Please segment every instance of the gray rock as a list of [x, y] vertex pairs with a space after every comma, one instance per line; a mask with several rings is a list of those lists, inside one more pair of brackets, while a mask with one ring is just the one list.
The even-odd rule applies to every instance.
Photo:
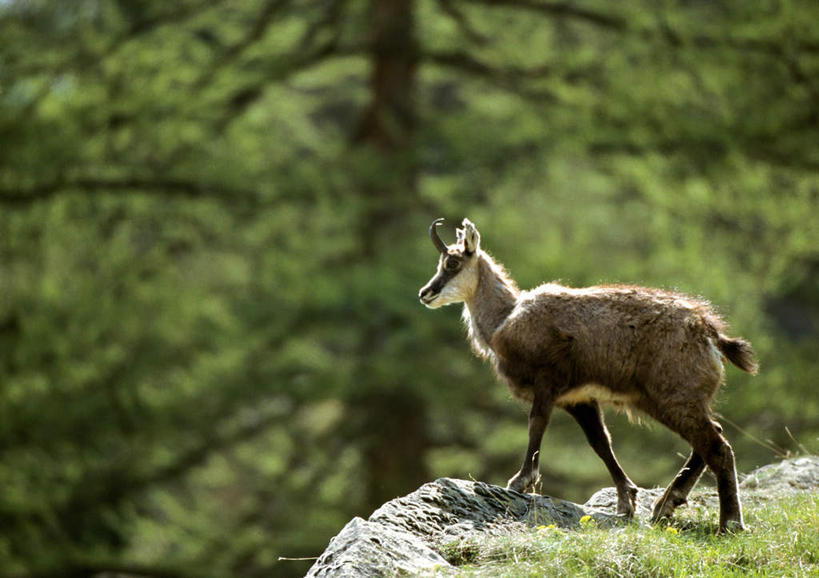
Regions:
[[805, 456], [791, 459], [761, 467], [747, 475], [740, 484], [740, 490], [757, 493], [763, 492], [772, 495], [819, 488], [819, 456]]
[[347, 524], [338, 535], [333, 538], [325, 551], [308, 572], [308, 576], [379, 576], [400, 574], [415, 575], [425, 570], [448, 565], [445, 559], [432, 549], [425, 540], [410, 532], [393, 530], [390, 526], [356, 517]]
[[[583, 507], [608, 513], [612, 513], [616, 512], [617, 502], [617, 495], [615, 487], [610, 487], [599, 490], [594, 494], [584, 503]], [[654, 501], [658, 499], [662, 494], [664, 490], [663, 488], [646, 489], [638, 488], [637, 501], [635, 513], [635, 520], [647, 523], [651, 515]]]
[[308, 576], [380, 576], [400, 574], [415, 575], [431, 569], [447, 567], [449, 563], [435, 550], [440, 543], [498, 532], [513, 522], [532, 526], [553, 524], [566, 528], [576, 526], [582, 516], [589, 515], [602, 525], [618, 521], [612, 511], [582, 506], [563, 500], [532, 494], [525, 494], [480, 482], [443, 478], [422, 486], [412, 494], [386, 502], [366, 520], [355, 518], [342, 529], [308, 572]]
[[[615, 515], [617, 499], [614, 488], [606, 488], [597, 492], [583, 505], [545, 496], [525, 494], [480, 482], [443, 478], [424, 485], [412, 493], [385, 503], [366, 520], [355, 518], [344, 527], [310, 569], [307, 576], [360, 577], [404, 575], [416, 575], [451, 565], [438, 553], [441, 544], [509, 531], [509, 527], [524, 525], [533, 526], [554, 524], [563, 528], [576, 527], [583, 516], [591, 516], [601, 527], [616, 524], [622, 520]], [[802, 457], [763, 467], [745, 477], [740, 490], [745, 494], [819, 488], [819, 457]], [[637, 496], [636, 522], [646, 524], [650, 516], [653, 502], [661, 495], [662, 489], [640, 490]], [[717, 499], [715, 492], [704, 492], [697, 500]]]

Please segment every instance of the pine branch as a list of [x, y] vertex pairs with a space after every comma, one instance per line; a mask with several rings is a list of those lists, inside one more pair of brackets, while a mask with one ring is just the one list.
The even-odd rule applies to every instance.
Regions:
[[[661, 139], [650, 143], [638, 142], [627, 138], [620, 140], [606, 140], [600, 139], [592, 141], [589, 145], [589, 150], [592, 154], [604, 156], [609, 155], [620, 155], [643, 156], [659, 152], [665, 154], [671, 154], [703, 149], [704, 144], [680, 139]], [[740, 141], [740, 149], [743, 155], [749, 159], [772, 166], [797, 171], [813, 173], [819, 172], [819, 159], [812, 158], [807, 154], [801, 155], [783, 153], [770, 146], [766, 146], [766, 142], [757, 141]]]
[[[44, 62], [36, 60], [31, 63], [19, 63], [12, 59], [6, 66], [17, 76], [47, 74], [52, 76], [72, 71], [79, 72], [98, 71], [103, 57], [109, 57], [127, 44], [165, 25], [178, 24], [195, 17], [226, 2], [226, 0], [207, 0], [197, 4], [187, 4], [181, 3], [170, 10], [144, 18], [131, 24], [127, 29], [113, 37], [101, 48], [83, 46], [78, 37], [72, 44], [73, 48], [60, 50], [56, 59]], [[36, 13], [24, 15], [14, 11], [0, 15], [0, 33], [5, 26], [26, 30], [34, 38], [43, 33], [34, 25], [38, 21]]]
[[351, 46], [341, 47], [336, 43], [334, 38], [317, 47], [312, 52], [302, 55], [287, 63], [274, 63], [270, 66], [267, 74], [261, 74], [257, 80], [247, 83], [232, 93], [226, 101], [224, 114], [216, 121], [215, 126], [217, 132], [223, 132], [228, 125], [241, 116], [262, 97], [266, 88], [274, 83], [281, 83], [297, 74], [335, 58], [342, 58], [366, 54], [366, 48], [362, 46]]
[[613, 14], [599, 12], [579, 6], [572, 2], [540, 2], [536, 0], [463, 0], [464, 2], [477, 5], [483, 5], [493, 7], [509, 7], [522, 9], [543, 15], [563, 17], [577, 20], [592, 24], [596, 26], [618, 31], [624, 31], [629, 27], [626, 18]]
[[[332, 59], [367, 53], [365, 46], [342, 46], [341, 41], [341, 24], [344, 13], [344, 8], [348, 0], [333, 0], [322, 16], [316, 19], [305, 29], [292, 54], [261, 65], [260, 77], [246, 84], [233, 92], [226, 102], [225, 112], [216, 123], [217, 132], [221, 132], [234, 120], [240, 117], [256, 102], [262, 97], [266, 88], [272, 83], [280, 83], [303, 71]], [[320, 43], [316, 40], [325, 29], [330, 32], [328, 38]]]
[[[744, 52], [755, 52], [779, 58], [783, 56], [784, 39], [776, 38], [771, 39], [728, 36], [716, 36], [698, 33], [688, 34], [675, 29], [665, 21], [658, 26], [638, 26], [631, 22], [628, 17], [610, 12], [598, 11], [583, 7], [571, 2], [546, 2], [535, 0], [459, 0], [465, 3], [490, 7], [505, 7], [521, 9], [540, 15], [571, 19], [620, 33], [630, 33], [646, 39], [657, 39], [673, 47], [689, 46], [700, 49], [724, 48]], [[794, 53], [819, 54], [819, 40], [787, 39], [787, 44]], [[438, 0], [444, 2], [448, 0]]]
[[254, 24], [240, 41], [228, 48], [202, 76], [195, 84], [195, 89], [200, 89], [211, 83], [220, 70], [234, 62], [251, 46], [263, 38], [275, 15], [288, 4], [290, 0], [268, 0], [264, 5], [258, 15]]
[[425, 51], [421, 56], [422, 62], [428, 63], [446, 68], [478, 78], [488, 82], [499, 88], [533, 100], [543, 100], [557, 102], [562, 100], [549, 89], [532, 85], [534, 81], [540, 80], [551, 77], [558, 77], [565, 82], [576, 83], [591, 75], [581, 70], [564, 71], [547, 64], [526, 67], [516, 66], [496, 66], [477, 59], [467, 52], [454, 50], [456, 51]]
[[214, 453], [236, 445], [257, 436], [281, 421], [281, 416], [277, 411], [232, 428], [227, 432], [204, 435], [196, 446], [180, 453], [175, 460], [165, 465], [141, 474], [133, 473], [130, 464], [111, 463], [108, 472], [95, 472], [92, 479], [87, 483], [78, 485], [72, 497], [64, 504], [58, 507], [56, 514], [62, 528], [67, 529], [72, 528], [76, 519], [81, 518], [88, 512], [99, 512], [108, 507], [115, 506], [131, 496], [146, 489], [178, 478], [205, 462]]
[[[79, 560], [60, 567], [51, 576], [122, 576], [130, 578], [199, 578], [207, 575], [200, 572], [194, 572], [174, 566], [158, 566], [135, 563], [123, 562], [115, 560]], [[50, 574], [37, 574], [41, 578]]]
[[461, 31], [465, 38], [478, 45], [485, 45], [489, 40], [487, 36], [475, 30], [466, 16], [452, 0], [438, 0], [439, 6], [442, 12], [453, 20]]
[[237, 189], [218, 184], [171, 178], [137, 177], [126, 177], [117, 179], [95, 178], [84, 177], [73, 179], [58, 180], [26, 187], [11, 187], [0, 189], [0, 204], [12, 206], [27, 206], [52, 197], [60, 193], [72, 190], [79, 190], [90, 193], [103, 193], [119, 191], [129, 191], [153, 194], [199, 198], [213, 197], [227, 200], [248, 199], [255, 199], [256, 195], [254, 191]]
[[422, 54], [423, 60], [439, 65], [460, 70], [478, 76], [489, 78], [515, 78], [536, 79], [551, 75], [555, 72], [552, 66], [546, 65], [527, 67], [519, 67], [513, 66], [497, 67], [472, 57], [469, 53], [462, 51], [427, 51]]
[[162, 26], [183, 22], [217, 6], [226, 2], [226, 0], [207, 0], [198, 4], [184, 4], [176, 5], [174, 9], [142, 19], [132, 24], [126, 32], [114, 40], [105, 52], [112, 53], [128, 42], [149, 33]]

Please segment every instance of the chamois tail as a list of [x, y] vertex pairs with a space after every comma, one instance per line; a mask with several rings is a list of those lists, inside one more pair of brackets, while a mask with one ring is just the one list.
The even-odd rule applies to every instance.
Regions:
[[755, 353], [750, 343], [742, 339], [728, 337], [719, 333], [717, 344], [719, 349], [726, 358], [739, 368], [751, 374], [756, 374], [759, 368]]

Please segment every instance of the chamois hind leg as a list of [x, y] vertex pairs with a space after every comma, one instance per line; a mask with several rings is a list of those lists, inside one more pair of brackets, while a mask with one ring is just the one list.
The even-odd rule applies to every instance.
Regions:
[[706, 466], [705, 461], [696, 451], [692, 451], [685, 464], [665, 491], [663, 495], [655, 502], [651, 521], [656, 522], [663, 518], [671, 517], [677, 507], [686, 503], [688, 495], [701, 476]]
[[542, 390], [536, 389], [534, 399], [529, 417], [529, 441], [526, 454], [520, 470], [507, 483], [507, 488], [521, 492], [533, 491], [540, 478], [538, 473], [541, 441], [545, 430], [548, 425], [553, 407], [553, 402], [551, 397], [546, 396]]
[[[723, 436], [721, 426], [712, 419], [706, 403], [692, 403], [682, 405], [645, 407], [645, 410], [659, 421], [680, 435], [691, 444], [694, 453], [701, 457], [717, 478], [717, 486], [720, 504], [719, 533], [744, 530], [738, 491], [737, 477], [735, 467], [734, 456], [731, 446]], [[673, 481], [666, 492], [673, 491], [675, 485]], [[694, 483], [690, 479], [685, 483]]]
[[715, 422], [708, 418], [708, 427], [703, 426], [703, 431], [697, 433], [693, 445], [696, 451], [702, 455], [707, 465], [715, 474], [717, 478], [717, 485], [720, 503], [720, 512], [719, 533], [745, 530], [739, 498], [737, 477], [733, 450], [728, 442], [721, 433], [722, 428]]
[[610, 435], [605, 425], [602, 412], [597, 402], [593, 402], [579, 404], [566, 407], [565, 410], [576, 420], [583, 430], [590, 445], [605, 464], [612, 478], [616, 488], [618, 497], [617, 514], [632, 518], [636, 504], [637, 487], [628, 477], [617, 460], [612, 449]]

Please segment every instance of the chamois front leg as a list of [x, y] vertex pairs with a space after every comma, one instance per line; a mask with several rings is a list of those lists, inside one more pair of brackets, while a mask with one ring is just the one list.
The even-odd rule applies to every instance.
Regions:
[[521, 492], [533, 492], [540, 478], [538, 471], [539, 467], [540, 448], [543, 435], [549, 422], [553, 407], [553, 399], [537, 389], [529, 417], [529, 444], [520, 471], [513, 476], [507, 483], [507, 488]]

